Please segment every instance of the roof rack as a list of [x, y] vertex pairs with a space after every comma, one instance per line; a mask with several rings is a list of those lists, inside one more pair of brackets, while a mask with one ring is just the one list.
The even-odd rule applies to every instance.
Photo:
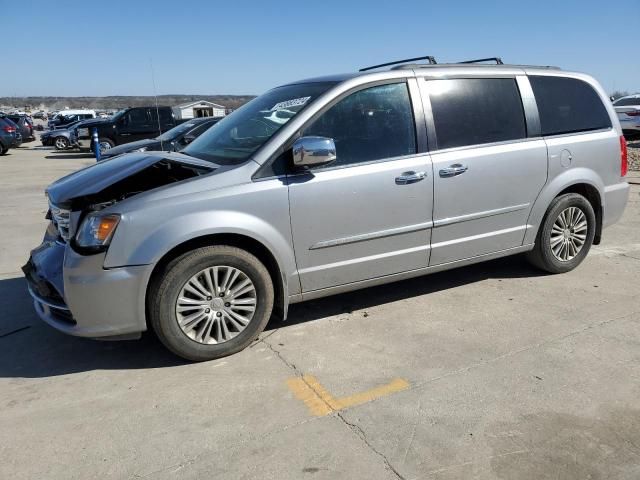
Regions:
[[422, 57], [418, 57], [407, 59], [390, 62], [362, 68], [358, 71], [362, 72], [382, 67], [400, 64], [421, 60], [428, 60], [428, 65], [434, 65], [438, 63], [433, 56], [424, 56]]
[[[484, 62], [495, 62], [495, 65], [512, 67], [517, 68], [532, 68], [555, 69], [560, 70], [558, 66], [533, 65], [505, 64], [500, 57], [492, 57], [462, 61], [453, 63], [438, 63], [433, 56], [424, 56], [380, 64], [360, 69], [359, 71], [362, 72], [382, 67], [391, 66], [391, 70], [407, 70], [421, 68], [452, 66], [461, 66], [469, 64], [478, 64], [486, 67], [490, 67], [494, 64], [488, 64]], [[428, 60], [428, 63], [405, 63], [408, 62], [413, 62], [418, 60]]]
[[497, 65], [502, 65], [504, 64], [501, 58], [499, 57], [490, 57], [486, 58], [469, 60], [458, 62], [457, 63], [461, 64], [465, 64], [482, 63], [490, 61], [495, 61]]

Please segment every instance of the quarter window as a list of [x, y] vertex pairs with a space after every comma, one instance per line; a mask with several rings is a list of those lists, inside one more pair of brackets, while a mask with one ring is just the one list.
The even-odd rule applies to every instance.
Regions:
[[447, 79], [426, 81], [433, 114], [438, 147], [440, 149], [514, 140], [526, 137], [526, 128], [523, 107], [515, 79]]
[[333, 138], [336, 146], [337, 160], [330, 165], [350, 165], [383, 159], [408, 155], [416, 153], [415, 127], [411, 103], [406, 83], [395, 83], [367, 88], [354, 93], [341, 100], [325, 112], [302, 132], [304, 136], [320, 136]]
[[550, 76], [530, 76], [529, 78], [536, 100], [540, 117], [542, 134], [545, 136], [595, 130], [611, 127], [611, 121], [604, 105], [599, 96], [591, 86], [583, 81], [571, 78]]

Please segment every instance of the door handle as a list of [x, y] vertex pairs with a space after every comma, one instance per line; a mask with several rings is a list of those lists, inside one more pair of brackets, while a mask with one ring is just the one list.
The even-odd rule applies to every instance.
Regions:
[[395, 183], [398, 185], [405, 185], [414, 183], [418, 182], [422, 180], [426, 177], [426, 172], [423, 171], [419, 172], [409, 171], [403, 173], [399, 176], [395, 178]]
[[444, 178], [456, 176], [461, 174], [467, 171], [468, 167], [464, 165], [456, 163], [446, 168], [439, 170], [439, 175]]

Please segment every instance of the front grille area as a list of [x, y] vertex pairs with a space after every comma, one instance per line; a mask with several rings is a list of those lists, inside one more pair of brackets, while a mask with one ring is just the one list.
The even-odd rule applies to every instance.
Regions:
[[70, 236], [70, 211], [65, 209], [60, 208], [50, 203], [51, 218], [60, 236], [65, 242], [69, 240]]

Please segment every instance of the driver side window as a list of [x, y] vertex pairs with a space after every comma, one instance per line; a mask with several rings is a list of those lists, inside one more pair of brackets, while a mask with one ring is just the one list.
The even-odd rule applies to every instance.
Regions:
[[415, 154], [416, 148], [415, 124], [407, 86], [405, 82], [375, 86], [358, 91], [341, 100], [324, 113], [303, 131], [302, 136], [319, 136], [333, 138], [336, 146], [337, 159], [331, 166], [340, 166], [358, 164], [383, 159]]

